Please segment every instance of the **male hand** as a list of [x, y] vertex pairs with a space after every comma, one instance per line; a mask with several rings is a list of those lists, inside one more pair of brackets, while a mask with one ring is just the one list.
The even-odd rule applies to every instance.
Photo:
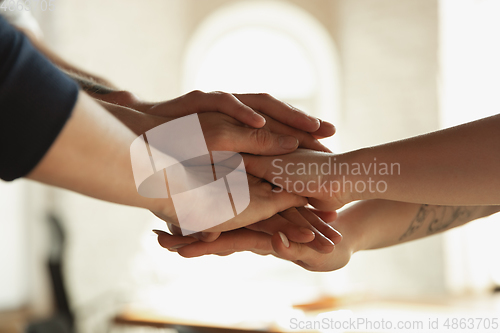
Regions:
[[91, 96], [102, 101], [130, 108], [147, 114], [164, 117], [177, 118], [195, 113], [210, 112], [220, 112], [228, 115], [246, 125], [256, 128], [262, 128], [267, 120], [262, 116], [267, 116], [291, 128], [310, 133], [317, 138], [331, 137], [335, 132], [335, 127], [329, 123], [308, 115], [288, 104], [280, 101], [267, 94], [232, 94], [221, 92], [214, 92], [206, 93], [199, 91], [194, 91], [174, 99], [158, 103], [146, 103], [130, 92], [124, 91], [117, 91], [106, 94], [95, 94]]
[[[264, 127], [259, 129], [250, 128], [233, 118], [218, 112], [208, 112], [199, 114], [200, 122], [210, 151], [222, 150], [240, 152], [246, 152], [254, 154], [283, 154], [295, 150], [297, 146], [326, 151], [329, 150], [319, 143], [314, 136], [281, 123], [267, 116], [267, 121]], [[271, 195], [260, 188], [254, 178], [250, 181], [251, 201], [249, 209], [235, 219], [230, 221], [226, 225], [209, 231], [219, 231], [231, 229], [270, 217], [270, 211], [275, 213], [291, 207], [300, 206], [297, 202], [306, 203], [305, 199], [283, 193], [282, 195]], [[108, 109], [139, 135], [152, 128], [172, 119], [172, 117], [162, 117], [141, 113], [128, 108], [115, 105], [107, 105]], [[168, 209], [162, 212], [154, 212], [168, 222], [177, 223], [174, 212]], [[328, 125], [316, 133], [327, 133]], [[205, 240], [217, 238], [217, 233], [208, 236]], [[174, 106], [182, 102], [182, 97], [175, 100]], [[162, 103], [162, 107], [168, 106], [170, 102]], [[291, 145], [282, 145], [287, 142], [293, 141]], [[250, 208], [256, 210], [251, 212]], [[257, 211], [261, 211], [256, 216]], [[329, 132], [333, 134], [334, 130]]]
[[[265, 155], [278, 155], [292, 152], [299, 147], [328, 152], [328, 148], [322, 145], [312, 134], [287, 126], [268, 116], [264, 116], [267, 123], [261, 128], [252, 128], [229, 116], [218, 112], [203, 112], [198, 115], [209, 151], [229, 151]], [[100, 104], [113, 114], [139, 136], [152, 128], [177, 118], [173, 117], [148, 115], [129, 108], [100, 101]]]
[[[250, 202], [248, 206], [244, 211], [233, 218], [225, 222], [205, 230], [206, 233], [214, 233], [241, 228], [259, 221], [267, 219], [276, 214], [292, 207], [300, 207], [307, 204], [307, 199], [289, 192], [276, 193], [272, 191], [273, 186], [267, 182], [255, 177], [248, 175], [248, 184], [250, 195]], [[205, 214], [214, 214], [218, 210], [213, 208], [220, 204], [217, 198], [206, 198], [206, 202], [201, 203], [205, 207], [209, 207], [207, 211], [199, 209], [193, 210], [189, 218], [189, 223], [195, 225], [198, 221], [202, 221]], [[173, 203], [171, 199], [165, 199], [165, 208], [161, 211], [154, 211], [153, 213], [168, 223], [179, 226], [179, 222], [173, 208]], [[201, 204], [193, 202], [193, 205]], [[212, 235], [213, 239], [218, 235]]]

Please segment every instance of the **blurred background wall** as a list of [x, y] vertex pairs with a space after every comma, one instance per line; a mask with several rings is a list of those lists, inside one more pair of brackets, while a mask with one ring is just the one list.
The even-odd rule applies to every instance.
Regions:
[[[448, 17], [459, 17], [465, 13], [455, 13], [451, 1], [423, 0], [304, 0], [272, 1], [198, 0], [98, 1], [57, 0], [54, 12], [35, 12], [50, 47], [75, 64], [110, 80], [122, 88], [136, 93], [144, 99], [158, 101], [173, 98], [191, 90], [262, 91], [269, 81], [273, 83], [269, 88], [274, 95], [298, 105], [308, 112], [333, 121], [339, 131], [329, 143], [335, 151], [345, 151], [438, 130], [444, 123], [442, 113], [443, 88], [440, 64], [443, 60], [442, 7], [448, 3]], [[239, 302], [235, 295], [221, 295], [212, 291], [223, 287], [245, 285], [246, 306], [250, 312], [265, 294], [288, 303], [309, 300], [324, 294], [369, 293], [389, 297], [436, 297], [450, 292], [450, 274], [456, 274], [458, 267], [449, 264], [450, 243], [442, 235], [388, 249], [356, 254], [347, 268], [331, 273], [311, 273], [275, 259], [240, 254], [226, 258], [206, 258], [186, 260], [159, 248], [151, 228], [165, 228], [163, 223], [146, 211], [101, 202], [72, 193], [18, 180], [15, 185], [0, 183], [0, 226], [4, 240], [0, 244], [2, 269], [10, 274], [0, 276], [0, 306], [7, 308], [29, 304], [39, 313], [49, 312], [51, 303], [42, 259], [47, 251], [47, 238], [43, 223], [45, 212], [52, 209], [62, 218], [69, 237], [69, 246], [65, 264], [72, 306], [83, 314], [100, 309], [112, 309], [126, 301], [144, 299], [168, 308], [173, 304], [182, 312], [183, 292], [209, 299], [216, 294], [229, 302]], [[287, 63], [273, 43], [292, 49]], [[465, 281], [454, 283], [456, 292], [464, 292], [470, 284]], [[484, 290], [491, 281], [487, 271], [477, 290]], [[452, 21], [446, 40], [453, 40], [456, 22]], [[227, 49], [228, 41], [239, 40], [242, 47]], [[201, 307], [189, 310], [205, 316]], [[296, 74], [295, 80], [285, 76], [288, 71]], [[455, 67], [446, 76], [461, 70]], [[245, 63], [253, 70], [244, 72]], [[297, 22], [298, 30], [289, 22]]]

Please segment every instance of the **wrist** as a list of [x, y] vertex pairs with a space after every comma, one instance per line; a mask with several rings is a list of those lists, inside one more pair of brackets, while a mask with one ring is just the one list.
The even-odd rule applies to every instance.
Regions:
[[370, 248], [370, 232], [366, 229], [368, 228], [367, 217], [362, 206], [366, 202], [360, 202], [339, 212], [336, 220], [330, 224], [343, 235], [341, 243], [346, 245], [350, 252], [353, 253]]
[[380, 197], [377, 195], [387, 190], [387, 183], [379, 176], [378, 171], [379, 166], [376, 159], [372, 157], [370, 148], [363, 148], [334, 156], [334, 163], [332, 164], [331, 181], [336, 181], [339, 186], [339, 200], [345, 204], [355, 201], [376, 199]]
[[136, 135], [140, 135], [153, 128], [159, 125], [169, 121], [173, 119], [172, 117], [162, 117], [150, 115], [134, 109], [110, 103], [104, 101], [98, 100], [97, 102], [112, 114], [126, 126], [133, 131]]
[[357, 192], [355, 186], [356, 182], [360, 180], [359, 177], [353, 174], [351, 169], [352, 165], [356, 159], [355, 155], [358, 151], [354, 151], [340, 154], [331, 155], [327, 158], [331, 169], [327, 178], [330, 185], [330, 195], [335, 195], [338, 202], [343, 206], [348, 203], [359, 200], [362, 200], [362, 193]]

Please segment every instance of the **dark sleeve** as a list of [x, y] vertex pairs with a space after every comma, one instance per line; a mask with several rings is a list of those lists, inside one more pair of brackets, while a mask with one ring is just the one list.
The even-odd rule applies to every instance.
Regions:
[[69, 118], [78, 96], [78, 87], [76, 83], [64, 74], [34, 48], [26, 37], [10, 25], [0, 15], [0, 178], [6, 180], [12, 180], [26, 175], [38, 164], [50, 147]]

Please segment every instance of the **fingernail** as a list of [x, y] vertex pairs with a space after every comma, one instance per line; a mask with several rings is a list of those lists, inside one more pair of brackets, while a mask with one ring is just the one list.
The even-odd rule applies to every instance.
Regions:
[[327, 246], [331, 245], [335, 245], [335, 243], [330, 239], [326, 237], [321, 237], [319, 240], [320, 244]]
[[280, 137], [279, 138], [279, 144], [281, 148], [286, 149], [293, 149], [297, 147], [298, 145], [298, 141], [295, 137], [291, 136], [282, 136]]
[[302, 234], [309, 236], [311, 235], [315, 235], [315, 233], [311, 230], [307, 228], [303, 227], [300, 227], [299, 230]]
[[315, 117], [309, 116], [307, 116], [308, 120], [313, 123], [317, 125], [318, 127], [320, 124], [319, 120]]
[[160, 230], [154, 229], [152, 230], [152, 231], [159, 236], [163, 234], [165, 232]]
[[285, 247], [289, 248], [290, 244], [288, 239], [285, 234], [281, 233], [283, 232], [278, 232], [280, 237], [282, 241], [285, 246]]
[[169, 250], [175, 250], [187, 245], [189, 244], [186, 243], [182, 243], [184, 244], [180, 244], [170, 247]]
[[339, 240], [335, 243], [334, 241], [334, 244], [338, 244], [341, 240], [342, 241], [343, 237], [341, 233], [336, 230], [335, 230], [337, 234], [337, 236], [340, 240]]
[[335, 133], [336, 131], [336, 129], [334, 125], [328, 122], [324, 121], [323, 122], [323, 126], [327, 128], [329, 131], [330, 132]]
[[206, 240], [212, 238], [212, 236], [210, 232], [201, 232], [200, 237], [201, 240]]

